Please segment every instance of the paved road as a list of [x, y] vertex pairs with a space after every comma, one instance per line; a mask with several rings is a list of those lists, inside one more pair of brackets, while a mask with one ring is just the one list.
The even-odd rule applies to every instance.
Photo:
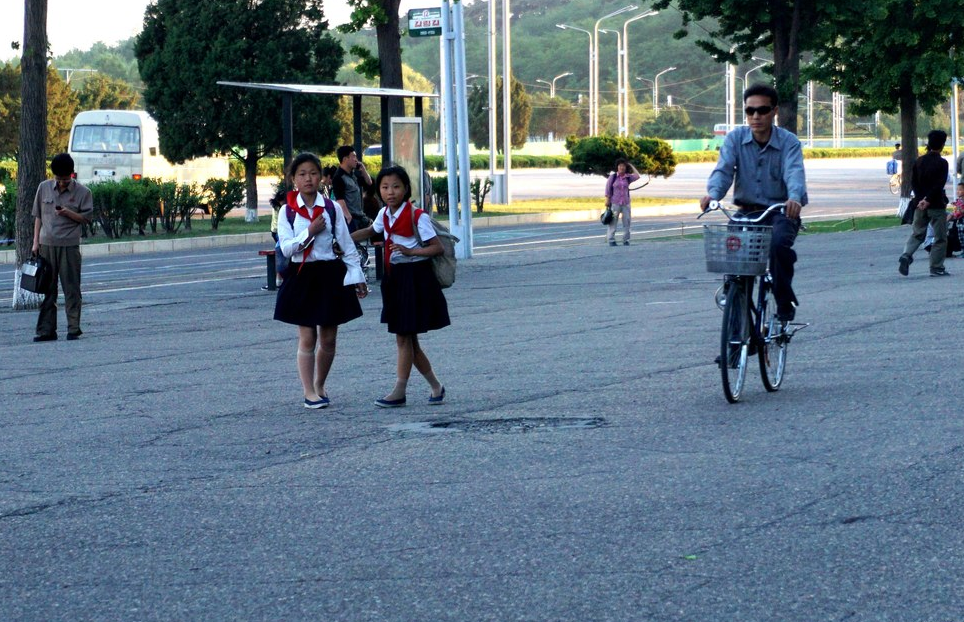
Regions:
[[[768, 395], [754, 378], [743, 404], [726, 405], [713, 364], [720, 316], [711, 299], [718, 280], [703, 271], [698, 241], [652, 241], [614, 249], [592, 242], [545, 246], [539, 253], [482, 253], [460, 267], [459, 283], [447, 293], [454, 325], [421, 340], [451, 396], [448, 405], [429, 408], [425, 383], [412, 380], [407, 408], [384, 411], [371, 406], [394, 382], [394, 342], [378, 323], [378, 292], [363, 303], [365, 316], [343, 328], [329, 390], [335, 405], [324, 413], [303, 410], [294, 369], [295, 330], [270, 320], [273, 298], [231, 261], [207, 266], [186, 283], [85, 293], [84, 337], [77, 342], [30, 343], [35, 314], [0, 309], [0, 399], [4, 432], [0, 439], [0, 620], [573, 620], [958, 620], [964, 615], [964, 536], [960, 407], [964, 397], [957, 330], [964, 260], [949, 260], [950, 279], [931, 279], [916, 262], [908, 279], [896, 274], [896, 257], [907, 228], [876, 231], [800, 238], [800, 318], [814, 323], [793, 342], [788, 379], [782, 391]], [[105, 261], [102, 271], [125, 268]]]
[[[806, 161], [809, 194], [812, 204], [826, 208], [874, 208], [882, 202], [896, 206], [896, 198], [889, 193], [888, 178], [884, 171], [885, 161], [873, 158], [849, 159], [812, 159]], [[605, 181], [597, 176], [583, 176], [574, 174], [565, 169], [519, 169], [512, 172], [512, 195], [514, 200], [568, 197], [600, 197]], [[668, 178], [653, 178], [649, 186], [638, 192], [650, 196], [676, 198], [692, 198], [696, 200], [705, 193], [705, 182], [714, 165], [709, 163], [679, 165], [674, 175]], [[259, 181], [259, 204], [263, 210], [269, 209], [267, 201], [270, 196], [272, 180], [266, 178]], [[487, 176], [487, 172], [476, 172], [480, 176]]]

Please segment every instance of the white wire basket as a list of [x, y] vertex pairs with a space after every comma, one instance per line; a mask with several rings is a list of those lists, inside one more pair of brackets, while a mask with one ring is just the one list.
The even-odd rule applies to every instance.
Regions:
[[707, 272], [737, 275], [763, 275], [767, 269], [773, 227], [762, 225], [732, 224], [712, 224], [704, 225], [704, 238]]

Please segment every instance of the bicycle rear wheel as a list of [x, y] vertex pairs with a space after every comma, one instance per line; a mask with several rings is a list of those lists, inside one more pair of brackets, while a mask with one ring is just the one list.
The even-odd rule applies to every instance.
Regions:
[[733, 280], [728, 284], [723, 312], [723, 320], [721, 334], [721, 343], [720, 366], [724, 394], [728, 402], [735, 403], [740, 399], [745, 383], [750, 341], [749, 295], [753, 279], [748, 277]]
[[777, 306], [772, 291], [765, 282], [761, 287], [760, 304], [760, 333], [762, 341], [759, 345], [758, 352], [761, 376], [764, 386], [768, 392], [778, 391], [784, 377], [786, 364], [788, 343], [782, 322], [777, 319], [776, 314]]
[[892, 194], [896, 195], [900, 192], [901, 182], [902, 184], [901, 175], [898, 173], [891, 176], [889, 183], [890, 190]]

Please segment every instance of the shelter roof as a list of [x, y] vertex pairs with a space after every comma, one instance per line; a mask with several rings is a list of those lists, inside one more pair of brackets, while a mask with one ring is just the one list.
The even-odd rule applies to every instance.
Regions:
[[388, 97], [416, 97], [437, 98], [439, 94], [413, 91], [405, 89], [397, 89], [374, 87], [367, 87], [340, 85], [317, 85], [270, 83], [251, 83], [224, 81], [218, 81], [219, 85], [302, 94], [337, 95]]

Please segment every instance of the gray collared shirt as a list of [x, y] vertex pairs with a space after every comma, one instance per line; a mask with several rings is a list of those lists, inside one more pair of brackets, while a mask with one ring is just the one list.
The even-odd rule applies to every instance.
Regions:
[[767, 205], [793, 200], [805, 206], [808, 202], [805, 173], [801, 145], [797, 137], [785, 129], [773, 126], [769, 143], [762, 148], [754, 139], [749, 126], [741, 126], [728, 133], [721, 149], [718, 162], [707, 183], [707, 193], [712, 198], [718, 200], [723, 198], [735, 180], [733, 202], [742, 204]]

